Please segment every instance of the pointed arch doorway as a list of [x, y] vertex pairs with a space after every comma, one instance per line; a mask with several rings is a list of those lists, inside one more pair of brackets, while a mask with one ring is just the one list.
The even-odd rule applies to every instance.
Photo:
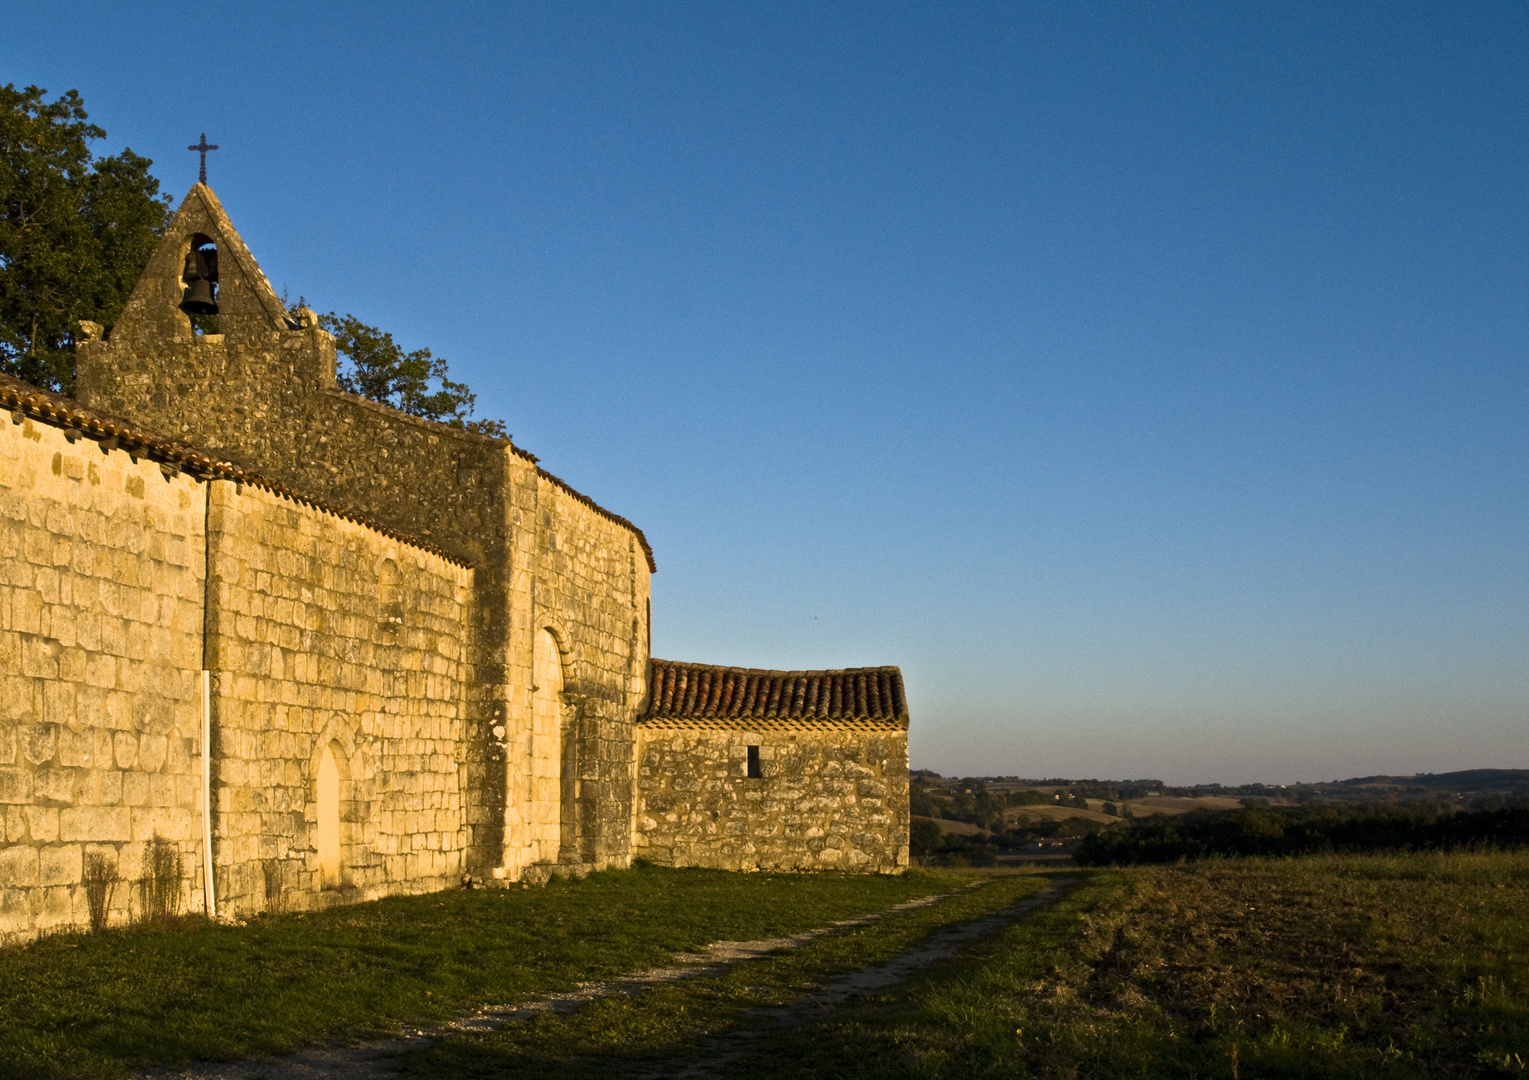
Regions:
[[568, 735], [563, 713], [564, 678], [561, 649], [550, 630], [541, 627], [535, 634], [533, 662], [532, 727], [530, 772], [527, 815], [532, 862], [558, 862], [564, 846], [565, 785], [572, 772], [566, 768]]
[[315, 783], [316, 823], [314, 845], [318, 854], [321, 888], [332, 888], [341, 885], [344, 863], [341, 812], [342, 770], [340, 756], [344, 752], [331, 741], [323, 747], [318, 760]]

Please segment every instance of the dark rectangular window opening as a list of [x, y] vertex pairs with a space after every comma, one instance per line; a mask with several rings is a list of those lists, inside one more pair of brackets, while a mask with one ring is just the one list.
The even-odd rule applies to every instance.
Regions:
[[747, 747], [747, 778], [761, 778], [762, 774], [760, 765], [759, 746], [755, 745], [751, 745]]

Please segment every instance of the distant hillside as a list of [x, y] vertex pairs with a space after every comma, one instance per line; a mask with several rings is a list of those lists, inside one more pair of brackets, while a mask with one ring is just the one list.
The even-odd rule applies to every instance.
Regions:
[[1174, 816], [1196, 810], [1224, 810], [1246, 805], [1292, 806], [1311, 803], [1358, 804], [1449, 804], [1462, 809], [1485, 810], [1529, 801], [1529, 770], [1479, 769], [1409, 776], [1370, 776], [1322, 783], [1170, 786], [1154, 779], [1111, 781], [1088, 779], [997, 777], [946, 778], [925, 769], [912, 772], [911, 808], [914, 816], [969, 823], [991, 834], [1010, 833], [1027, 836], [1084, 835], [1117, 821], [1159, 815]]
[[1268, 806], [1278, 812], [1320, 812], [1323, 805], [1341, 808], [1341, 814], [1417, 814], [1453, 817], [1455, 811], [1487, 811], [1529, 805], [1529, 769], [1463, 769], [1457, 773], [1423, 773], [1418, 776], [1367, 776], [1322, 783], [1219, 785], [1169, 786], [1159, 780], [1068, 780], [1058, 776], [1038, 781], [1015, 776], [944, 777], [925, 769], [914, 769], [909, 790], [917, 854], [970, 858], [1034, 846], [1034, 841], [1084, 837], [1156, 820], [1160, 830], [1183, 814], [1223, 811], [1240, 811], [1247, 806]]
[[1265, 798], [1298, 802], [1317, 800], [1349, 802], [1398, 801], [1404, 802], [1451, 800], [1482, 804], [1504, 799], [1529, 798], [1529, 770], [1507, 769], [1474, 769], [1446, 773], [1399, 776], [1380, 775], [1323, 782], [1288, 785], [1267, 785], [1255, 784], [1232, 787], [1201, 785], [1172, 791], [1196, 795], [1215, 794]]
[[1437, 774], [1427, 773], [1410, 776], [1374, 776], [1333, 782], [1338, 786], [1361, 785], [1387, 785], [1436, 789], [1440, 788], [1456, 791], [1478, 791], [1519, 790], [1529, 787], [1529, 770], [1499, 769], [1476, 769]]

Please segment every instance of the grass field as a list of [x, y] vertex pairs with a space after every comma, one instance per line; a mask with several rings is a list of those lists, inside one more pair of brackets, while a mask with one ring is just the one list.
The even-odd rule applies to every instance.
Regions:
[[582, 881], [528, 890], [457, 891], [375, 902], [313, 914], [262, 918], [241, 927], [200, 922], [52, 937], [30, 946], [0, 950], [0, 1077], [116, 1077], [142, 1065], [282, 1052], [309, 1042], [454, 1017], [483, 1002], [515, 1002], [567, 989], [579, 982], [656, 966], [673, 954], [717, 941], [782, 936], [954, 888], [968, 879], [924, 872], [898, 876], [748, 874], [646, 869], [596, 874]]
[[1049, 876], [994, 874], [978, 887], [953, 891], [973, 874], [859, 878], [633, 870], [537, 890], [438, 894], [230, 927], [118, 931], [0, 952], [0, 1076], [119, 1075], [136, 1063], [276, 1051], [309, 1041], [457, 1015], [479, 1002], [526, 1000], [582, 981], [641, 969], [711, 941], [784, 935], [943, 890], [947, 898], [729, 969], [480, 1034], [454, 1036], [401, 1062], [413, 1075], [483, 1077], [656, 1077], [677, 1074], [775, 1077], [984, 1078], [1522, 1077], [1529, 1051], [1529, 851], [1216, 861], [1120, 870], [1066, 870], [1061, 898], [909, 981], [825, 1009], [802, 1006], [823, 983], [896, 955], [942, 926], [987, 915], [1043, 888]]
[[745, 1069], [752, 1076], [1186, 1078], [1523, 1076], [1529, 1052], [1529, 853], [1324, 857], [1265, 862], [1249, 860], [1096, 872], [1066, 900], [1012, 927], [1006, 934], [916, 983], [863, 1002], [752, 1055]]
[[[1067, 873], [1080, 882], [1063, 900], [1013, 924], [1006, 932], [912, 981], [785, 1030], [771, 1023], [783, 1005], [850, 963], [897, 947], [928, 929], [891, 920], [866, 930], [853, 956], [832, 954], [845, 945], [828, 940], [789, 956], [742, 965], [718, 979], [701, 980], [480, 1036], [456, 1037], [408, 1062], [417, 1075], [515, 1078], [700, 1076], [906, 1078], [1033, 1077], [1063, 1078], [1483, 1077], [1523, 1075], [1529, 1050], [1529, 853], [1307, 858], [1283, 861], [1225, 861], [1178, 867]], [[961, 898], [975, 909], [1001, 900], [996, 892]]]
[[455, 1036], [405, 1062], [410, 1075], [528, 1080], [595, 1080], [631, 1076], [668, 1076], [687, 1063], [709, 1064], [727, 1075], [748, 1075], [748, 1070], [730, 1060], [740, 1045], [730, 1034], [746, 1029], [760, 1012], [787, 1006], [832, 977], [890, 959], [943, 926], [985, 916], [1038, 892], [1047, 882], [1038, 876], [1010, 875], [986, 879], [981, 888], [963, 891], [938, 905], [902, 912], [877, 922], [817, 940], [797, 950], [741, 964], [718, 977], [693, 979], [657, 987], [634, 997], [603, 998], [568, 1016], [549, 1015], [531, 1022], [511, 1024], [493, 1033]]

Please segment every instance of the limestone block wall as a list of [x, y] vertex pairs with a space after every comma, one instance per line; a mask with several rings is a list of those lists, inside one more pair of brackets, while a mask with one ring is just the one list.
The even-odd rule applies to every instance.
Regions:
[[[335, 340], [308, 321], [292, 322], [212, 192], [200, 183], [189, 192], [108, 338], [80, 344], [77, 391], [86, 406], [122, 415], [222, 455], [334, 506], [353, 508], [384, 525], [460, 555], [474, 567], [473, 655], [466, 730], [469, 867], [474, 873], [515, 879], [530, 857], [526, 836], [533, 623], [554, 612], [572, 665], [597, 677], [568, 689], [586, 769], [595, 775], [577, 781], [581, 799], [602, 799], [615, 769], [625, 775], [623, 802], [608, 816], [586, 805], [584, 838], [569, 846], [579, 859], [620, 860], [629, 846], [631, 714], [644, 661], [631, 659], [634, 605], [642, 622], [637, 641], [646, 650], [646, 591], [651, 555], [636, 528], [594, 508], [536, 466], [536, 458], [502, 440], [435, 424], [337, 390]], [[192, 242], [213, 242], [220, 252], [219, 333], [199, 335], [179, 308], [182, 264]], [[607, 605], [604, 589], [619, 586], [621, 602]], [[554, 536], [565, 546], [556, 552], [542, 546]]]
[[174, 843], [183, 857], [182, 909], [201, 909], [200, 730], [205, 487], [184, 474], [166, 477], [157, 464], [16, 414], [0, 414], [0, 813], [0, 941], [21, 940], [45, 931], [89, 926], [81, 869], [86, 856], [104, 856], [122, 881], [111, 893], [110, 920], [121, 923], [136, 912], [144, 851], [155, 834]]
[[[354, 509], [385, 525], [461, 555], [474, 566], [481, 603], [473, 606], [476, 680], [470, 695], [468, 743], [473, 861], [479, 873], [502, 862], [506, 764], [490, 730], [505, 723], [508, 617], [503, 576], [508, 570], [505, 483], [510, 453], [504, 441], [432, 423], [337, 390], [335, 340], [315, 325], [295, 326], [211, 190], [198, 183], [183, 202], [107, 339], [83, 343], [78, 350], [77, 394], [84, 405], [120, 415], [239, 462], [330, 505]], [[219, 251], [218, 334], [198, 335], [179, 306], [184, 256], [195, 238], [213, 241]]]
[[[864, 872], [898, 872], [908, 866], [908, 768], [906, 728], [851, 724], [775, 725], [729, 728], [642, 723], [639, 727], [638, 786], [633, 855], [667, 866], [694, 866], [735, 870], [844, 870]], [[760, 778], [747, 777], [750, 745], [758, 748]]]
[[[229, 914], [283, 905], [300, 909], [397, 893], [432, 891], [461, 883], [468, 841], [464, 737], [467, 689], [472, 677], [469, 648], [472, 571], [456, 563], [331, 514], [260, 489], [220, 480], [211, 483], [209, 518], [209, 651], [214, 682], [214, 859], [220, 911]], [[339, 874], [325, 881], [320, 865], [319, 761], [328, 750], [338, 769]]]
[[[610, 520], [539, 470], [524, 468], [513, 487], [514, 585], [511, 595], [514, 634], [509, 677], [516, 694], [505, 739], [509, 796], [506, 819], [506, 876], [512, 880], [538, 861], [601, 867], [627, 864], [631, 856], [631, 819], [636, 713], [643, 697], [648, 645], [650, 566], [632, 530]], [[537, 700], [540, 683], [535, 663], [535, 638], [545, 632], [555, 644], [560, 667], [562, 745], [557, 755], [562, 782], [552, 786], [532, 774], [547, 771], [547, 762], [538, 768]], [[550, 822], [557, 822], [558, 844], [537, 843]], [[536, 805], [551, 792], [558, 796], [558, 806]]]

